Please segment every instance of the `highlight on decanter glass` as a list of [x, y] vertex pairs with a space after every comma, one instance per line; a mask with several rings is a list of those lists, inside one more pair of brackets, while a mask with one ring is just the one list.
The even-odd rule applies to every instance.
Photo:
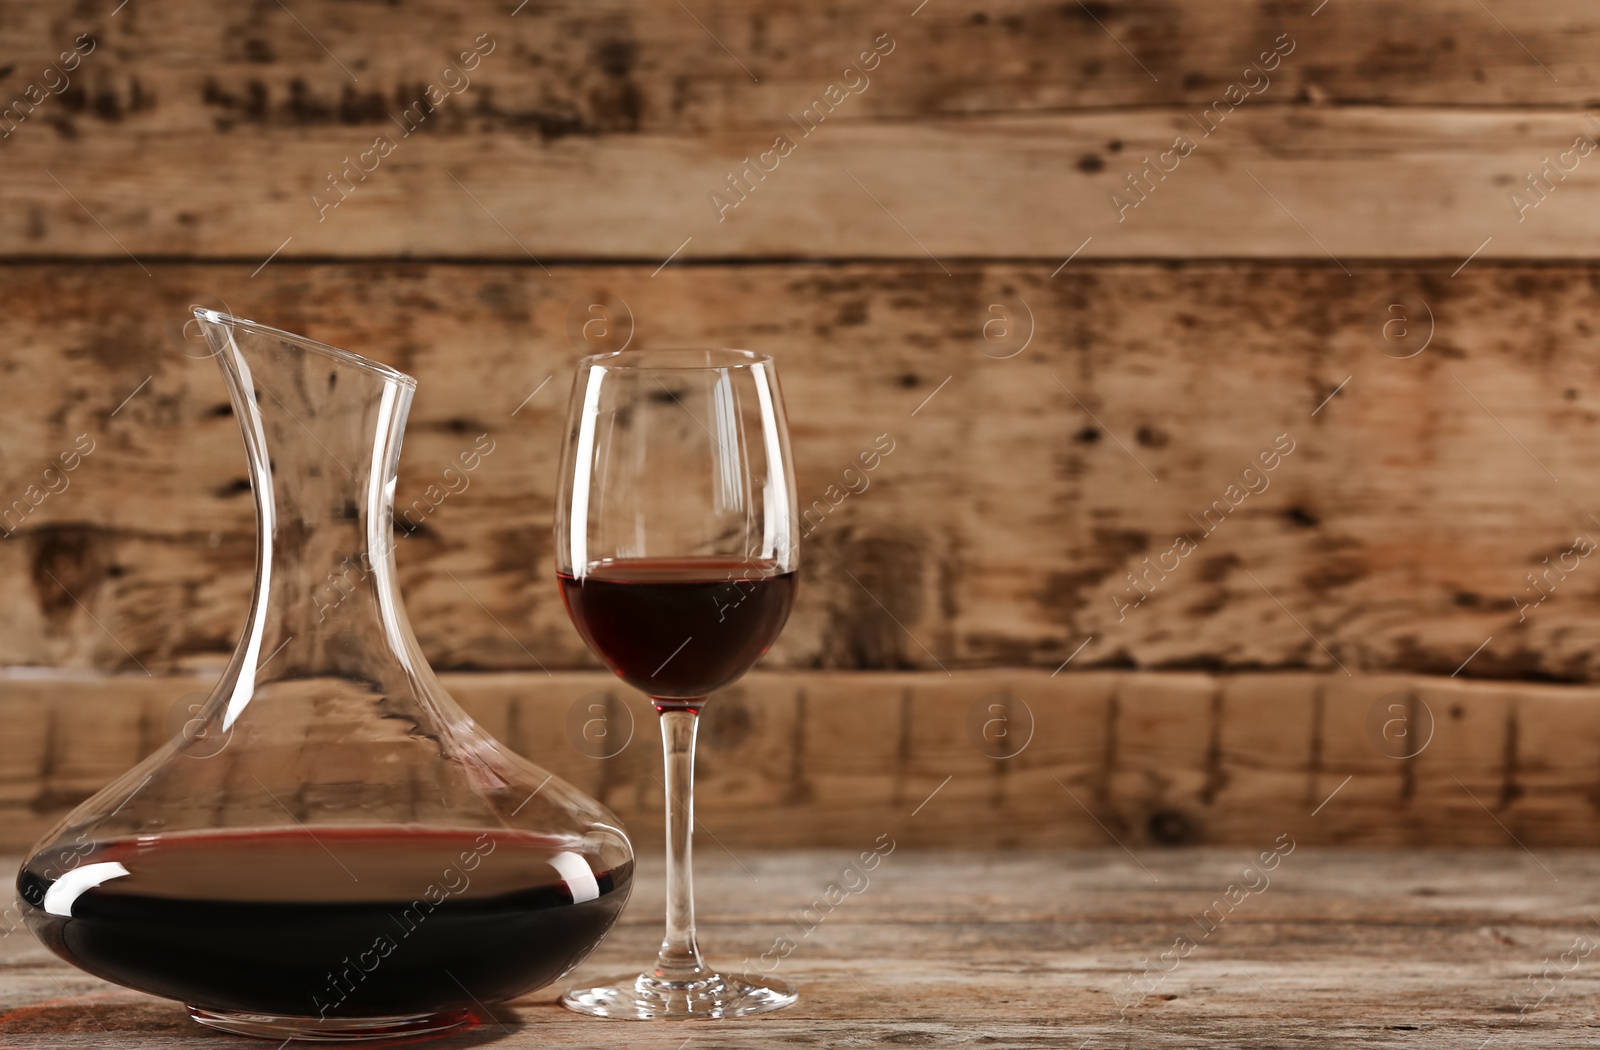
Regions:
[[653, 970], [568, 991], [561, 1002], [579, 1013], [630, 1019], [734, 1017], [782, 1008], [797, 1001], [792, 987], [767, 975], [718, 973], [703, 961], [696, 938], [691, 866], [694, 746], [699, 712], [712, 693], [740, 678], [779, 636], [795, 599], [798, 563], [794, 478], [782, 396], [773, 359], [747, 350], [628, 350], [580, 360], [571, 402], [556, 514], [556, 570], [566, 609], [585, 642], [619, 677], [651, 698], [661, 719], [667, 833], [666, 932]]
[[403, 429], [415, 387], [413, 378], [347, 351], [215, 311], [194, 311], [223, 370], [244, 438], [257, 509], [258, 549], [254, 597], [243, 636], [221, 680], [185, 732], [77, 808], [30, 853], [16, 879], [26, 921], [39, 940], [68, 962], [109, 981], [185, 1003], [196, 1022], [232, 1032], [276, 1039], [381, 1038], [441, 1030], [474, 1020], [483, 1004], [504, 1001], [558, 980], [585, 958], [611, 927], [632, 889], [633, 849], [614, 816], [594, 800], [504, 748], [481, 730], [446, 692], [423, 657], [402, 605], [394, 563], [393, 500]]

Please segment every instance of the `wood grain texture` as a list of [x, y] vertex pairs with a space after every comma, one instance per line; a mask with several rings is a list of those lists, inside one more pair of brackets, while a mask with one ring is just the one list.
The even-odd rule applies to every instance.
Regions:
[[[1483, 258], [1589, 258], [1600, 229], [1600, 193], [1594, 180], [1571, 174], [1537, 207], [1522, 211], [1510, 195], [1529, 173], [1599, 129], [1579, 111], [1412, 110], [1380, 107], [1316, 110], [1244, 106], [1206, 139], [1186, 112], [1142, 110], [824, 125], [774, 164], [735, 209], [712, 199], [746, 158], [772, 149], [781, 128], [640, 137], [519, 138], [502, 134], [414, 136], [364, 162], [373, 170], [324, 211], [324, 181], [375, 142], [373, 132], [356, 129], [178, 138], [169, 162], [154, 163], [147, 138], [106, 136], [73, 140], [15, 136], [0, 241], [5, 255], [111, 257], [122, 247], [143, 264], [163, 256], [268, 259], [417, 256], [552, 261], [559, 259], [691, 260], [748, 257], [925, 258], [932, 269], [969, 257], [1029, 257], [1059, 263], [1081, 247], [1085, 258], [1298, 257], [1358, 268], [1363, 257], [1444, 258], [1451, 269], [1492, 236]], [[1136, 198], [1126, 180], [1164, 153], [1171, 174], [1146, 173]], [[1171, 152], [1181, 135], [1198, 147], [1185, 158]]]
[[[249, 602], [255, 526], [242, 446], [215, 365], [180, 337], [185, 303], [218, 294], [236, 310], [389, 361], [421, 379], [401, 469], [398, 505], [419, 527], [396, 550], [409, 610], [429, 658], [442, 670], [596, 668], [567, 619], [552, 581], [549, 533], [570, 363], [587, 345], [568, 320], [597, 298], [633, 318], [634, 345], [712, 343], [772, 350], [782, 364], [803, 504], [814, 507], [797, 610], [766, 666], [803, 669], [1055, 668], [1091, 636], [1075, 667], [1390, 671], [1589, 682], [1600, 666], [1600, 575], [1569, 551], [1575, 537], [1600, 533], [1581, 494], [1596, 484], [1595, 273], [1591, 267], [1474, 265], [1457, 276], [1391, 265], [1350, 278], [1321, 266], [1100, 264], [1088, 266], [965, 265], [951, 279], [920, 263], [687, 268], [573, 267], [549, 277], [530, 267], [414, 264], [244, 267], [16, 266], [1, 271], [14, 294], [1, 322], [0, 505], [8, 509], [82, 433], [96, 448], [0, 545], [0, 664], [138, 672], [215, 666], [230, 654]], [[1403, 295], [1421, 295], [1434, 319], [1432, 344], [1407, 361], [1380, 354], [1371, 318]], [[430, 507], [426, 494], [482, 433], [497, 443], [460, 490]], [[837, 503], [847, 468], [883, 434], [895, 443], [861, 492]], [[1283, 434], [1295, 448], [1245, 497], [1241, 474]], [[1186, 557], [1171, 554], [1180, 534], [1196, 545]]]
[[482, 33], [497, 41], [460, 105], [441, 109], [436, 126], [551, 138], [727, 128], [779, 121], [815, 96], [882, 33], [905, 48], [906, 68], [891, 61], [849, 105], [855, 119], [890, 120], [1003, 112], [1208, 104], [1282, 33], [1305, 43], [1304, 61], [1273, 69], [1263, 104], [1585, 105], [1594, 97], [1588, 62], [1600, 25], [1591, 6], [1566, 0], [1498, 13], [1527, 51], [1477, 5], [1459, 0], [1426, 0], [1401, 6], [1374, 0], [1348, 0], [1316, 12], [1320, 0], [1274, 3], [1263, 0], [1119, 0], [1082, 7], [1038, 0], [992, 0], [977, 7], [930, 4], [923, 8], [731, 0], [691, 11], [634, 0], [580, 3], [463, 0], [447, 5], [409, 1], [357, 8], [311, 0], [290, 17], [274, 5], [220, 11], [184, 2], [117, 10], [115, 0], [62, 9], [8, 2], [4, 9], [11, 52], [21, 60], [5, 82], [19, 88], [29, 80], [27, 58], [45, 64], [82, 33], [102, 42], [70, 87], [36, 118], [58, 136], [84, 138], [131, 129], [387, 128], [389, 109], [407, 105]]
[[[310, 7], [292, 16], [275, 4], [222, 13], [179, 3], [110, 15], [111, 4], [0, 8], [18, 44], [0, 91], [25, 101], [59, 51], [84, 34], [97, 48], [0, 141], [8, 163], [0, 255], [230, 257], [416, 256], [667, 259], [773, 256], [1030, 256], [1060, 261], [1092, 235], [1086, 257], [1386, 256], [1463, 258], [1491, 235], [1486, 257], [1591, 257], [1600, 225], [1593, 179], [1562, 176], [1548, 203], [1520, 218], [1507, 194], [1581, 134], [1600, 134], [1580, 111], [1597, 96], [1588, 61], [1600, 20], [1573, 0], [1500, 16], [1465, 0], [1406, 5], [1350, 0], [1312, 15], [1312, 0], [1069, 4], [1018, 1], [911, 13], [858, 5], [728, 3], [695, 15], [677, 4], [528, 5], [513, 17], [503, 2]], [[1138, 210], [1120, 211], [1126, 175], [1171, 148], [1178, 134], [1194, 136], [1199, 150], [1158, 181]], [[795, 147], [729, 211], [712, 202], [730, 171], [772, 147], [777, 135], [793, 135]], [[882, 37], [886, 52], [855, 94], [842, 86], [847, 63]], [[815, 131], [802, 113], [833, 84], [838, 107]], [[485, 52], [465, 75], [448, 64], [482, 38]], [[1287, 53], [1264, 74], [1249, 65], [1281, 38]], [[406, 115], [432, 86], [438, 107], [425, 121]], [[334, 208], [326, 180], [354, 161]]]
[[[687, 1036], [704, 1047], [901, 1045], [1112, 1048], [1359, 1047], [1456, 1050], [1489, 1042], [1538, 1049], [1585, 1045], [1593, 1036], [1594, 959], [1571, 953], [1582, 937], [1594, 942], [1588, 887], [1600, 873], [1593, 853], [1553, 851], [1540, 854], [1562, 877], [1552, 882], [1522, 851], [1325, 851], [1302, 844], [1296, 828], [1241, 849], [1151, 853], [1141, 868], [1116, 848], [999, 855], [907, 849], [892, 824], [879, 830], [897, 842], [859, 894], [847, 897], [804, 937], [796, 918], [853, 860], [857, 851], [708, 853], [697, 859], [701, 939], [712, 962], [733, 970], [769, 969], [800, 988], [799, 1005], [763, 1018], [651, 1029], [579, 1018], [555, 1006], [555, 987], [518, 999], [474, 1031], [429, 1043], [442, 1048], [679, 1045]], [[238, 1046], [237, 1038], [204, 1033], [175, 1004], [116, 988], [65, 966], [20, 929], [0, 939], [0, 1037], [17, 1050], [97, 1050], [153, 1043], [188, 1050]], [[662, 901], [660, 864], [645, 860], [633, 899], [615, 930], [573, 978], [576, 983], [640, 966], [657, 948]], [[1274, 841], [1296, 844], [1264, 881], [1203, 938], [1195, 922]], [[1169, 973], [1146, 973], [1181, 935], [1195, 944]], [[761, 959], [785, 935], [797, 944], [786, 958]], [[1152, 990], [1143, 1000], [1129, 990], [1143, 980]]]
[[[1592, 687], [1513, 685], [1410, 676], [1243, 675], [995, 671], [956, 674], [754, 673], [707, 707], [699, 755], [697, 810], [703, 851], [803, 845], [850, 846], [889, 827], [907, 845], [995, 848], [1124, 845], [1142, 860], [1166, 847], [1202, 844], [1253, 845], [1289, 828], [1302, 841], [1324, 845], [1543, 847], [1600, 846], [1600, 698]], [[14, 675], [0, 680], [0, 711], [11, 738], [0, 759], [0, 848], [23, 849], [70, 809], [179, 731], [211, 684], [199, 677], [84, 679]], [[445, 684], [488, 733], [615, 809], [639, 844], [655, 849], [661, 837], [660, 745], [649, 705], [604, 673], [447, 675]], [[227, 748], [203, 761], [227, 765]]]

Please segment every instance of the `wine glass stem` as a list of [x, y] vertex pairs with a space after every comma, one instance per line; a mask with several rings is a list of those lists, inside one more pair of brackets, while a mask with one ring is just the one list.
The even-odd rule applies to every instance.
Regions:
[[695, 709], [666, 709], [660, 715], [663, 745], [666, 805], [666, 931], [657, 960], [655, 976], [664, 981], [689, 982], [705, 978], [710, 974], [701, 957], [696, 941], [692, 873], [693, 788], [693, 764], [698, 715]]

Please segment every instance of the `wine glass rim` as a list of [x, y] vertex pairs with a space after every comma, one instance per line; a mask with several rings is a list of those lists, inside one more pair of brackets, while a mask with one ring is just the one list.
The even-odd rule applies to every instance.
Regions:
[[[651, 371], [666, 370], [703, 370], [746, 367], [774, 363], [770, 354], [736, 348], [716, 347], [663, 347], [608, 352], [586, 356], [578, 362], [580, 368], [634, 369]], [[645, 363], [646, 359], [651, 359], [652, 363]]]
[[369, 370], [386, 379], [414, 387], [418, 384], [415, 378], [392, 367], [347, 350], [294, 333], [245, 318], [197, 306], [192, 311], [196, 318], [232, 328], [238, 328], [284, 340], [298, 346], [333, 358], [341, 363]]

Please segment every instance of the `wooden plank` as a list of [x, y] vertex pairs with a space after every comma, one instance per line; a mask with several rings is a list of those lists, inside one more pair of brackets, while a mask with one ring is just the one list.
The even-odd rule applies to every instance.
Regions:
[[[1287, 830], [1306, 843], [1548, 848], [1594, 844], [1599, 826], [1593, 740], [1600, 727], [1600, 695], [1591, 687], [1466, 682], [1414, 676], [1208, 675], [1000, 670], [956, 673], [754, 673], [707, 709], [700, 748], [697, 810], [707, 850], [807, 845], [850, 846], [889, 828], [909, 846], [1028, 847], [1123, 845], [1142, 863], [1165, 847], [1200, 844], [1254, 845]], [[0, 764], [0, 848], [23, 849], [69, 809], [181, 727], [206, 678], [123, 676], [61, 682], [38, 674], [0, 678], [0, 710], [21, 729]], [[642, 847], [660, 843], [662, 806], [658, 739], [649, 704], [602, 672], [447, 675], [445, 684], [488, 733], [613, 808]], [[217, 761], [203, 805], [247, 810], [258, 795]], [[1393, 747], [1395, 699], [1417, 733], [1414, 752]], [[342, 777], [341, 765], [307, 763], [307, 778]], [[325, 787], [311, 782], [296, 804], [309, 805]]]
[[[352, 9], [312, 2], [296, 13], [215, 10], [183, 1], [129, 11], [110, 1], [61, 10], [10, 2], [2, 9], [16, 66], [8, 75], [9, 96], [36, 82], [53, 91], [61, 79], [42, 82], [43, 69], [82, 34], [98, 43], [66, 77], [69, 83], [20, 124], [32, 133], [83, 138], [149, 130], [253, 132], [263, 128], [389, 130], [389, 117], [422, 97], [428, 84], [459, 93], [441, 105], [429, 130], [477, 127], [503, 134], [563, 137], [723, 128], [782, 122], [833, 84], [852, 92], [838, 119], [886, 121], [993, 112], [1208, 105], [1236, 83], [1255, 93], [1249, 104], [1582, 105], [1592, 100], [1584, 70], [1600, 27], [1592, 8], [1576, 0], [1560, 0], [1492, 17], [1463, 0], [1431, 0], [1399, 6], [1376, 0], [1351, 0], [1319, 10], [1320, 0], [1284, 4], [1258, 0], [1104, 2], [1088, 11], [1043, 0], [993, 0], [976, 9], [933, 5], [902, 10], [859, 5], [729, 0], [693, 13], [634, 0], [513, 4], [483, 0]], [[895, 43], [891, 52], [845, 83], [844, 70], [884, 33]], [[1243, 72], [1282, 36], [1295, 42], [1286, 58], [1246, 77]], [[458, 66], [482, 35], [496, 46], [467, 70]]]
[[[632, 317], [635, 345], [706, 342], [773, 350], [783, 368], [803, 504], [828, 511], [806, 541], [799, 605], [767, 666], [856, 669], [1058, 666], [1080, 647], [1073, 668], [1352, 670], [1591, 681], [1600, 665], [1600, 602], [1579, 557], [1565, 582], [1552, 569], [1543, 605], [1526, 575], [1597, 531], [1575, 494], [1600, 482], [1589, 450], [1600, 440], [1587, 318], [1597, 307], [1592, 266], [1496, 266], [1476, 261], [1456, 277], [1392, 265], [1349, 278], [1316, 264], [1084, 265], [965, 264], [953, 280], [921, 264], [562, 268], [418, 264], [243, 267], [80, 265], [0, 268], [14, 294], [1, 326], [0, 505], [8, 509], [81, 434], [96, 448], [0, 545], [0, 576], [14, 597], [0, 608], [0, 664], [152, 672], [216, 666], [229, 655], [248, 606], [255, 526], [242, 449], [216, 367], [177, 335], [185, 303], [219, 295], [237, 310], [376, 356], [420, 377], [397, 498], [422, 528], [396, 549], [408, 606], [427, 655], [442, 669], [594, 668], [552, 586], [549, 535], [570, 362], [588, 345], [568, 320], [598, 298]], [[1374, 314], [1404, 295], [1421, 295], [1434, 319], [1432, 345], [1410, 360], [1372, 333]], [[862, 491], [829, 508], [827, 489], [881, 434], [894, 443]], [[496, 443], [462, 488], [433, 507], [420, 499], [483, 433]], [[1246, 497], [1241, 474], [1277, 441], [1295, 447]], [[1192, 347], [1226, 339], [1226, 367]], [[1010, 315], [1009, 342], [984, 325]], [[1172, 554], [1180, 533], [1197, 545], [1189, 556]], [[1243, 500], [1218, 523], [1217, 501]]]
[[[1203, 938], [1192, 918], [1231, 886], [1257, 851], [1207, 849], [1152, 853], [1148, 877], [1116, 849], [997, 854], [894, 848], [867, 884], [801, 938], [793, 917], [846, 865], [852, 853], [813, 850], [706, 855], [697, 860], [701, 940], [713, 962], [732, 969], [768, 968], [800, 989], [800, 1004], [773, 1016], [697, 1026], [693, 1041], [710, 1046], [835, 1046], [930, 1045], [1227, 1047], [1231, 1046], [1449, 1048], [1499, 1042], [1534, 1048], [1573, 1046], [1587, 1038], [1596, 977], [1583, 958], [1545, 986], [1538, 977], [1593, 926], [1581, 888], [1600, 874], [1592, 852], [1554, 851], [1545, 856], [1566, 876], [1559, 884], [1542, 877], [1521, 851], [1427, 852], [1317, 849], [1297, 843], [1260, 887]], [[118, 989], [68, 968], [21, 931], [0, 938], [0, 1035], [20, 1050], [95, 1050], [152, 1041], [187, 1050], [237, 1044], [191, 1025], [177, 1004]], [[478, 1031], [434, 1041], [440, 1047], [577, 1045], [628, 1048], [651, 1032], [577, 1017], [555, 1006], [553, 987], [505, 1005]], [[632, 900], [617, 928], [572, 978], [575, 983], [641, 966], [657, 949], [662, 901], [660, 863], [647, 857]], [[1169, 973], [1146, 973], [1181, 935], [1194, 944]], [[799, 939], [789, 957], [764, 965], [760, 956], [785, 934]]]
[[[1525, 208], [1512, 197], [1528, 173], [1566, 151], [1569, 172], [1595, 162], [1570, 151], [1579, 136], [1600, 137], [1594, 120], [1577, 111], [1377, 108], [1241, 107], [1207, 137], [1194, 112], [1172, 108], [826, 124], [765, 156], [769, 174], [744, 176], [743, 197], [725, 197], [730, 172], [773, 147], [783, 125], [669, 135], [542, 138], [491, 131], [421, 136], [377, 147], [371, 130], [320, 127], [217, 136], [209, 128], [190, 134], [13, 137], [0, 243], [8, 256], [113, 256], [135, 269], [165, 255], [264, 260], [350, 256], [648, 260], [815, 256], [916, 258], [936, 272], [965, 257], [1037, 257], [1054, 267], [1080, 247], [1085, 258], [1302, 257], [1360, 269], [1362, 257], [1444, 258], [1452, 269], [1491, 236], [1482, 258], [1592, 258], [1600, 223], [1595, 180], [1553, 174], [1538, 203]], [[326, 192], [326, 179], [365, 149], [370, 175], [350, 174], [336, 199]], [[239, 207], [240, 187], [259, 186], [251, 207]]]
[[[477, 0], [462, 5], [224, 15], [175, 4], [144, 11], [0, 7], [20, 57], [7, 68], [0, 149], [9, 151], [0, 255], [299, 257], [397, 255], [666, 259], [785, 255], [1063, 257], [1083, 245], [1089, 257], [1386, 255], [1460, 258], [1491, 236], [1487, 257], [1589, 257], [1595, 238], [1592, 180], [1560, 178], [1549, 204], [1520, 214], [1509, 193], [1593, 126], [1578, 111], [1593, 95], [1582, 67], [1600, 30], [1593, 11], [1573, 0], [1515, 14], [1512, 30], [1481, 5], [1439, 0], [1398, 9], [1379, 0], [1351, 0], [1326, 9], [1261, 0], [1083, 5], [1003, 0], [976, 12], [928, 7], [913, 16], [852, 6], [732, 2], [704, 15], [642, 3], [505, 5]], [[735, 208], [714, 202], [729, 173], [783, 134], [796, 144]], [[1134, 198], [1124, 183], [1183, 134], [1197, 136], [1195, 154]], [[880, 40], [876, 65], [840, 88], [847, 63]], [[820, 125], [802, 115], [832, 84], [839, 107]]]

